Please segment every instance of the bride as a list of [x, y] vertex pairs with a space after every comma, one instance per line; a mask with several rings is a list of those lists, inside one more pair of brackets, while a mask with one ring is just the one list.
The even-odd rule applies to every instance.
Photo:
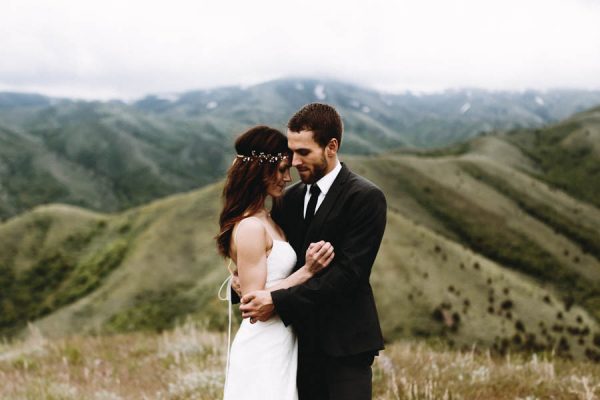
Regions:
[[[237, 267], [242, 294], [264, 289], [272, 291], [302, 284], [328, 265], [334, 257], [333, 248], [329, 242], [311, 243], [306, 254], [306, 264], [295, 270], [297, 257], [281, 229], [272, 219], [265, 207], [266, 200], [269, 195], [275, 204], [282, 195], [286, 185], [290, 180], [291, 153], [288, 148], [286, 137], [280, 131], [264, 126], [256, 126], [238, 137], [235, 143], [237, 155], [228, 172], [223, 194], [224, 204], [220, 217], [220, 232], [216, 237], [219, 253], [233, 261]], [[232, 344], [228, 364], [224, 395], [225, 400], [294, 400], [298, 398], [296, 386], [297, 356], [297, 341], [291, 327], [286, 327], [278, 317], [274, 316], [265, 322], [244, 319]]]

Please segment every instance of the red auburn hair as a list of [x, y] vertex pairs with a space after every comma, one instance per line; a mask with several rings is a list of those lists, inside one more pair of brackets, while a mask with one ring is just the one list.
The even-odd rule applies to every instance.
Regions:
[[271, 162], [251, 155], [258, 155], [262, 153], [268, 156], [276, 156], [280, 154], [288, 157], [291, 161], [291, 154], [288, 148], [286, 136], [278, 130], [265, 126], [257, 126], [250, 129], [238, 137], [235, 142], [235, 149], [238, 155], [247, 157], [237, 157], [228, 171], [222, 195], [224, 204], [219, 219], [220, 231], [216, 238], [218, 252], [225, 257], [230, 257], [230, 248], [232, 232], [235, 224], [244, 218], [260, 211], [264, 204], [267, 194], [268, 185], [274, 179], [281, 159], [275, 162]]

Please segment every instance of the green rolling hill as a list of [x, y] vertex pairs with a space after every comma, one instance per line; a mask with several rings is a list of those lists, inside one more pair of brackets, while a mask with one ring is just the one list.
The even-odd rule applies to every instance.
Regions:
[[[462, 144], [442, 150], [413, 152], [397, 151], [374, 155], [341, 157], [351, 168], [381, 186], [388, 199], [388, 226], [372, 277], [385, 337], [389, 341], [405, 337], [440, 338], [460, 348], [475, 343], [501, 351], [520, 349], [553, 351], [567, 357], [600, 359], [600, 209], [598, 205], [600, 152], [600, 109], [593, 109], [544, 128], [478, 136]], [[45, 204], [0, 223], [0, 330], [7, 335], [18, 335], [28, 320], [34, 320], [43, 332], [51, 336], [166, 328], [190, 315], [205, 322], [210, 328], [223, 329], [226, 318], [226, 305], [217, 301], [216, 292], [227, 271], [213, 247], [219, 206], [220, 182], [111, 214], [88, 211], [75, 206]]]

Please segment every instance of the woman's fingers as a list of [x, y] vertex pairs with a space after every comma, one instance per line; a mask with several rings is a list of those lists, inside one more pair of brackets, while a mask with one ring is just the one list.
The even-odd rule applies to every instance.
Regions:
[[323, 245], [318, 254], [318, 258], [321, 259], [329, 256], [330, 253], [333, 252], [333, 247], [328, 241], [327, 243]]
[[307, 251], [307, 254], [311, 256], [315, 259], [319, 259], [321, 253], [326, 250], [326, 246], [328, 245], [328, 242], [321, 241], [316, 243], [311, 243]]
[[329, 249], [319, 257], [318, 262], [321, 264], [323, 264], [330, 256], [333, 252], [333, 248], [331, 248]]
[[323, 241], [319, 241], [321, 242], [311, 243], [310, 243], [308, 248], [307, 251], [307, 258], [310, 257], [315, 257], [315, 256], [322, 247], [324, 243]]
[[318, 241], [320, 242], [315, 242], [310, 244], [308, 248], [308, 250], [312, 251], [313, 253], [317, 252], [322, 248], [325, 243], [324, 241]]
[[322, 263], [323, 265], [323, 267], [327, 267], [331, 262], [334, 258], [335, 256], [335, 252], [334, 254], [333, 250], [326, 260]]
[[316, 262], [318, 269], [319, 270], [320, 270], [328, 266], [329, 263], [333, 260], [334, 254], [334, 250], [333, 246], [329, 246], [317, 259]]
[[322, 262], [323, 265], [326, 266], [333, 260], [335, 254], [333, 250], [333, 248], [324, 258]]
[[314, 274], [324, 268], [332, 261], [334, 252], [334, 247], [330, 242], [320, 241], [321, 242], [311, 243], [307, 251], [307, 262]]
[[329, 250], [333, 248], [332, 246], [329, 242], [325, 242], [319, 250], [316, 255], [316, 258], [319, 259], [323, 257]]

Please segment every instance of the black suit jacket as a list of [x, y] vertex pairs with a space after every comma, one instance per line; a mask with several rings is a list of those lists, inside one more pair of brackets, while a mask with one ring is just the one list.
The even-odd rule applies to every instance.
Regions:
[[305, 227], [303, 213], [306, 184], [298, 183], [287, 189], [280, 206], [273, 209], [273, 217], [284, 230], [298, 256], [297, 269], [304, 265], [307, 247], [312, 242], [323, 240], [332, 242], [336, 255], [329, 267], [302, 285], [272, 292], [272, 297], [276, 311], [286, 325], [292, 325], [298, 334], [300, 347], [304, 351], [322, 353], [336, 357], [383, 350], [383, 340], [372, 290], [369, 281], [371, 270], [381, 242], [386, 223], [386, 200], [382, 191], [371, 182], [351, 172], [343, 163], [342, 168], [317, 211], [310, 225]]

